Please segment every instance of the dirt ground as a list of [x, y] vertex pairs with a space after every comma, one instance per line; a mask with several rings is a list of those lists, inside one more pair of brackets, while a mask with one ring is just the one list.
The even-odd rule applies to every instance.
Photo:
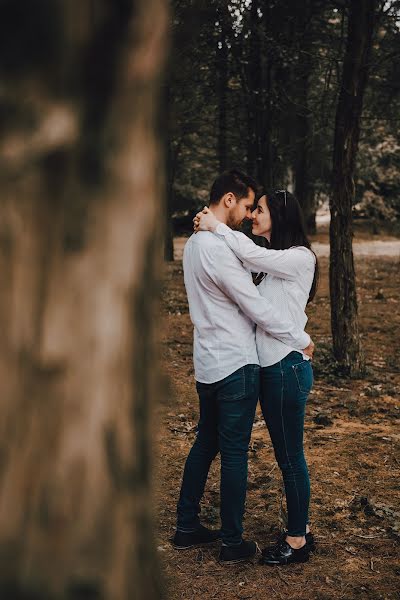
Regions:
[[[331, 349], [327, 256], [320, 257], [321, 280], [317, 298], [308, 309], [309, 321], [307, 328], [317, 346], [314, 362], [315, 384], [308, 403], [305, 444], [312, 485], [311, 524], [318, 546], [318, 552], [304, 565], [271, 568], [254, 563], [229, 567], [218, 564], [218, 547], [177, 552], [168, 541], [174, 530], [176, 505], [184, 462], [193, 441], [198, 412], [192, 365], [192, 328], [189, 317], [180, 261], [167, 265], [162, 309], [165, 328], [162, 337], [163, 365], [169, 380], [167, 398], [158, 407], [157, 418], [159, 425], [158, 443], [157, 488], [158, 549], [163, 568], [168, 599], [224, 600], [273, 598], [330, 600], [342, 598], [400, 599], [400, 402], [400, 256], [361, 256], [356, 257], [361, 332], [368, 373], [363, 380], [345, 380], [338, 375], [331, 354]], [[255, 422], [250, 449], [248, 490], [245, 523], [245, 537], [256, 540], [262, 547], [275, 540], [284, 512], [280, 508], [282, 495], [280, 473], [276, 466], [266, 428], [258, 412]], [[212, 527], [219, 527], [219, 462], [214, 461], [202, 507], [202, 521]], [[326, 232], [319, 235], [316, 241], [325, 243]]]

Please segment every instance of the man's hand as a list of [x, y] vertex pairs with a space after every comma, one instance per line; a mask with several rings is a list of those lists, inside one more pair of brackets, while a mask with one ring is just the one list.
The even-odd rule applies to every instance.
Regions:
[[193, 220], [194, 224], [194, 230], [196, 234], [199, 231], [215, 231], [215, 229], [220, 222], [213, 213], [208, 207], [204, 207], [202, 211], [196, 214]]
[[310, 357], [311, 361], [313, 359], [313, 355], [315, 347], [315, 346], [312, 340], [310, 338], [310, 343], [303, 351], [303, 353]]

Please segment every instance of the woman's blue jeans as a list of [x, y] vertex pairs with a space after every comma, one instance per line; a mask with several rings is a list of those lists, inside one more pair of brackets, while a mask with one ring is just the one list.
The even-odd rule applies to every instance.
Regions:
[[278, 464], [282, 472], [285, 488], [288, 517], [288, 536], [305, 536], [310, 496], [310, 484], [308, 471], [303, 448], [303, 439], [305, 408], [308, 396], [313, 384], [313, 373], [310, 361], [304, 360], [301, 354], [293, 351], [276, 364], [261, 369], [261, 379], [260, 402], [262, 410], [269, 432]]
[[220, 509], [222, 542], [227, 545], [241, 544], [243, 530], [242, 525], [246, 496], [248, 461], [248, 448], [259, 392], [259, 365], [249, 364], [239, 369], [221, 381], [210, 384], [196, 383], [200, 406], [200, 415], [197, 436], [186, 461], [177, 513], [177, 530], [185, 532], [195, 531], [199, 526], [200, 501], [203, 494], [211, 462], [219, 451], [221, 456]]

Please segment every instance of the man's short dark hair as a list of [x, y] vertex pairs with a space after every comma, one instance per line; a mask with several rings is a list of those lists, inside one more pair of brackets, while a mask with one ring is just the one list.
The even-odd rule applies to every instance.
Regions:
[[248, 175], [236, 169], [232, 169], [225, 172], [218, 176], [211, 187], [210, 196], [210, 205], [218, 204], [222, 197], [229, 192], [233, 193], [236, 197], [239, 200], [247, 196], [250, 188], [257, 194], [258, 186], [255, 180]]

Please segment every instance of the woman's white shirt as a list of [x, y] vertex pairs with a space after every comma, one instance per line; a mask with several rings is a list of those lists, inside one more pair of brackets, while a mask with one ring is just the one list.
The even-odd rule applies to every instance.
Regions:
[[[272, 250], [258, 246], [243, 233], [231, 229], [226, 225], [220, 222], [214, 233], [227, 244], [247, 269], [257, 273], [262, 272], [267, 274], [258, 286], [259, 293], [273, 305], [280, 309], [282, 316], [290, 320], [304, 330], [307, 321], [305, 310], [314, 276], [315, 266], [315, 257], [312, 251], [302, 245], [283, 250]], [[261, 367], [266, 367], [277, 363], [291, 352], [298, 350], [273, 337], [257, 326], [256, 333], [257, 350]], [[308, 356], [303, 354], [304, 359], [309, 360]]]

